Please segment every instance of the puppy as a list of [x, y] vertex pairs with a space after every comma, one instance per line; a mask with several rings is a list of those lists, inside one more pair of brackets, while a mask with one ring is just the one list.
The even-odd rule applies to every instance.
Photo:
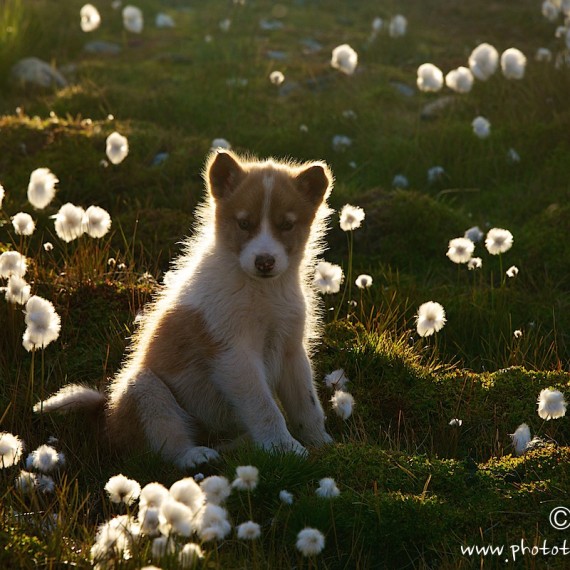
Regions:
[[80, 385], [68, 385], [33, 409], [38, 412], [65, 411], [80, 408], [104, 408], [107, 432], [112, 444], [132, 447], [134, 443], [143, 443], [182, 469], [218, 458], [218, 450], [244, 433], [263, 449], [306, 453], [304, 445], [318, 446], [332, 441], [324, 426], [324, 414], [315, 390], [310, 357], [312, 347], [319, 334], [320, 316], [318, 300], [311, 286], [317, 256], [324, 250], [322, 240], [330, 213], [326, 200], [332, 189], [332, 174], [323, 162], [296, 164], [289, 162], [246, 160], [222, 150], [211, 153], [205, 169], [207, 196], [197, 210], [197, 225], [193, 236], [185, 242], [185, 252], [175, 262], [154, 302], [145, 312], [123, 366], [111, 382], [106, 395]]

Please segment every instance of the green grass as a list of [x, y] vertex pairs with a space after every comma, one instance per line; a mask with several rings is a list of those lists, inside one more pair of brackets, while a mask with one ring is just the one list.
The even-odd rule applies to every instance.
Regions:
[[[460, 545], [561, 543], [562, 534], [547, 523], [551, 508], [568, 503], [569, 418], [544, 423], [535, 412], [539, 390], [550, 386], [570, 395], [569, 181], [570, 71], [532, 60], [537, 47], [562, 48], [536, 1], [460, 3], [444, 0], [435, 3], [310, 0], [288, 2], [248, 1], [244, 6], [219, 0], [200, 3], [148, 0], [137, 3], [145, 13], [145, 30], [139, 37], [123, 32], [120, 13], [101, 2], [102, 27], [88, 35], [79, 30], [79, 10], [84, 2], [3, 1], [0, 6], [0, 180], [7, 193], [0, 211], [0, 251], [14, 248], [28, 256], [31, 291], [53, 301], [62, 320], [61, 338], [33, 357], [22, 348], [22, 309], [0, 302], [0, 429], [20, 435], [29, 452], [55, 434], [68, 463], [56, 477], [55, 494], [25, 497], [13, 488], [18, 468], [0, 469], [0, 566], [4, 568], [87, 566], [97, 526], [122, 510], [111, 505], [102, 489], [109, 477], [121, 472], [144, 484], [155, 480], [167, 485], [186, 475], [151, 454], [117, 457], [99, 440], [97, 424], [82, 417], [36, 417], [30, 407], [38, 398], [72, 381], [102, 388], [119, 366], [136, 319], [193, 223], [193, 210], [203, 192], [201, 169], [213, 138], [226, 137], [237, 151], [256, 155], [327, 160], [336, 176], [332, 207], [350, 203], [364, 207], [367, 219], [354, 234], [353, 277], [366, 272], [374, 278], [372, 289], [325, 297], [328, 319], [315, 359], [318, 382], [333, 369], [344, 368], [357, 405], [346, 423], [334, 416], [324, 384], [320, 391], [335, 444], [304, 459], [272, 456], [248, 447], [236, 449], [202, 471], [232, 478], [237, 465], [256, 464], [262, 479], [250, 498], [233, 493], [227, 505], [233, 524], [252, 518], [262, 525], [262, 539], [253, 546], [231, 536], [217, 545], [204, 544], [206, 568], [438, 568], [505, 567], [503, 558], [461, 555]], [[415, 88], [416, 67], [429, 60], [446, 71], [464, 63], [472, 49], [484, 40], [502, 50], [515, 45], [529, 57], [524, 81], [508, 81], [498, 74], [455, 101], [432, 120], [421, 119], [423, 106], [451, 93], [402, 95], [393, 86], [396, 81]], [[515, 246], [502, 257], [502, 269], [519, 266], [519, 276], [503, 283], [500, 260], [476, 245], [484, 267], [476, 273], [455, 265], [445, 257], [448, 241], [472, 226], [509, 228]], [[85, 237], [66, 245], [56, 237], [51, 217], [64, 202], [105, 207], [114, 219], [111, 234], [98, 241]], [[25, 56], [38, 56], [61, 68], [72, 81], [59, 91], [20, 88], [9, 81], [9, 67]], [[32, 211], [25, 194], [31, 170], [48, 166], [60, 180], [55, 201], [45, 211]], [[445, 306], [448, 322], [436, 337], [418, 338], [413, 318], [420, 304], [431, 299]], [[303, 559], [294, 547], [297, 532], [305, 526], [318, 527], [326, 536], [326, 549], [314, 560]], [[370, 43], [371, 20], [401, 12], [409, 19], [409, 34], [396, 40], [383, 33]], [[352, 77], [343, 76], [328, 65], [331, 49], [346, 41], [359, 52], [359, 67]], [[509, 436], [523, 422], [548, 443], [515, 459]], [[114, 129], [129, 137], [130, 154], [120, 166], [105, 165], [105, 139]], [[348, 269], [347, 238], [334, 217], [325, 258]], [[14, 234], [9, 218], [20, 210], [32, 213], [38, 228], [29, 239]], [[113, 41], [123, 48], [118, 56], [94, 56], [81, 51], [86, 40]], [[132, 559], [117, 561], [116, 568], [139, 568], [151, 562], [151, 543], [144, 538]], [[525, 557], [508, 566], [565, 568], [565, 557]], [[313, 494], [321, 477], [334, 477], [342, 494], [331, 502]], [[479, 114], [492, 121], [492, 137], [480, 141], [471, 132], [471, 120]], [[161, 10], [174, 16], [177, 28], [156, 30], [153, 17]], [[334, 152], [331, 139], [338, 133], [351, 137], [352, 145], [344, 152]], [[259, 19], [281, 17], [284, 28], [271, 32], [260, 30]], [[428, 184], [427, 169], [441, 164], [446, 175], [436, 184]], [[301, 41], [309, 37], [322, 45], [321, 52], [303, 55]], [[284, 94], [267, 79], [275, 68], [285, 73]], [[394, 190], [390, 182], [398, 172], [410, 179], [409, 189]], [[278, 492], [286, 488], [296, 496], [292, 506], [280, 504]], [[268, 49], [288, 53], [285, 62], [268, 60]], [[163, 569], [179, 567], [173, 556], [155, 563]], [[506, 160], [511, 147], [522, 156], [518, 165]], [[217, 24], [228, 16], [233, 22], [227, 34]], [[157, 153], [169, 153], [162, 165], [152, 163]], [[460, 428], [448, 425], [452, 417], [464, 420]], [[48, 240], [55, 246], [49, 253], [41, 245]]]

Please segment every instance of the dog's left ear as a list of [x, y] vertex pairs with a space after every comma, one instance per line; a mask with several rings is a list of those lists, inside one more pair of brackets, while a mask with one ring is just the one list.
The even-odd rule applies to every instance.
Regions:
[[329, 193], [333, 183], [333, 176], [328, 166], [324, 163], [313, 163], [297, 175], [296, 182], [300, 190], [313, 205], [318, 206]]
[[217, 200], [226, 196], [234, 190], [243, 178], [245, 174], [236, 157], [232, 154], [228, 152], [219, 150], [215, 153], [210, 160], [206, 169], [206, 178], [209, 189], [214, 198]]

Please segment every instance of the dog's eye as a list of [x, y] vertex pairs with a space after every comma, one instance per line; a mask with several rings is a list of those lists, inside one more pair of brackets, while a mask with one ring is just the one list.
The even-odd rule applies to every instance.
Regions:
[[238, 225], [241, 230], [247, 231], [251, 228], [250, 223], [247, 219], [238, 219], [237, 221]]
[[282, 231], [290, 231], [293, 227], [294, 226], [293, 222], [289, 220], [285, 220], [279, 225], [279, 229]]

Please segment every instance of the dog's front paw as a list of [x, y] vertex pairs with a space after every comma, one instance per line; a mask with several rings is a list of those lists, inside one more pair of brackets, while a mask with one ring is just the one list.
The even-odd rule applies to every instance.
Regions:
[[213, 449], [203, 446], [197, 446], [189, 449], [184, 453], [180, 457], [175, 463], [182, 469], [187, 469], [196, 467], [198, 465], [219, 459], [219, 453]]
[[301, 456], [307, 456], [308, 452], [306, 448], [299, 442], [292, 437], [284, 441], [272, 441], [262, 442], [261, 447], [265, 450], [271, 452], [277, 452], [294, 453]]
[[319, 447], [333, 443], [333, 439], [322, 427], [321, 429], [309, 430], [305, 430], [301, 433], [299, 435], [302, 441], [306, 444], [310, 446]]

